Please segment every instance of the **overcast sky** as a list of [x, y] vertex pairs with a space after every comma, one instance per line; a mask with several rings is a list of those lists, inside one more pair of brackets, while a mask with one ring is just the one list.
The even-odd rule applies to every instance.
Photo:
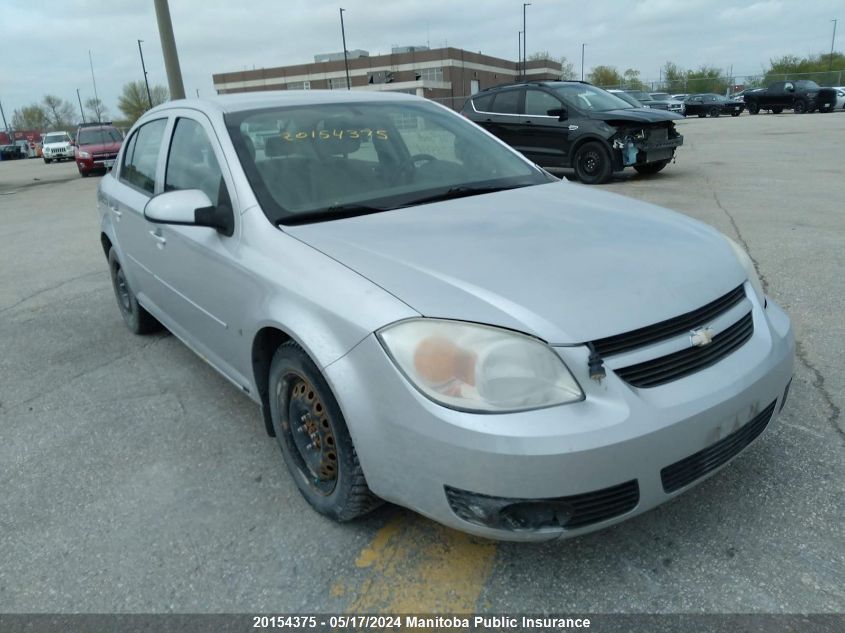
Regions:
[[[289, 0], [170, 0], [172, 18], [187, 94], [213, 95], [212, 73], [310, 62], [315, 53], [342, 51], [338, 10], [343, 5], [348, 49], [362, 48], [373, 54], [389, 52], [392, 45], [448, 45], [511, 59], [517, 56], [518, 31], [522, 28], [522, 1], [509, 0], [343, 0], [336, 2]], [[640, 70], [643, 79], [657, 79], [661, 65], [670, 59], [685, 68], [712, 65], [727, 70], [733, 65], [734, 75], [757, 74], [770, 58], [786, 54], [804, 55], [829, 51], [834, 17], [840, 18], [841, 38], [845, 38], [845, 2], [841, 0], [763, 0], [746, 2], [723, 0], [535, 0], [527, 10], [528, 51], [568, 57], [580, 71], [581, 42], [586, 42], [586, 69], [601, 64]], [[153, 0], [1, 0], [3, 30], [0, 39], [0, 101], [9, 120], [14, 109], [39, 100], [49, 92], [76, 104], [76, 87], [84, 99], [94, 95], [87, 51], [92, 51], [98, 91], [113, 117], [118, 117], [117, 98], [125, 81], [142, 79], [137, 40], [142, 39], [150, 83], [167, 84], [158, 35]]]

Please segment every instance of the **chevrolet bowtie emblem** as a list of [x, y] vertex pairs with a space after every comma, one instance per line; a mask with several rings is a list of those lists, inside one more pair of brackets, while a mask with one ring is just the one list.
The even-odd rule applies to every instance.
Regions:
[[702, 347], [708, 345], [712, 342], [714, 335], [711, 328], [707, 327], [702, 327], [691, 331], [690, 338], [691, 345], [695, 347]]

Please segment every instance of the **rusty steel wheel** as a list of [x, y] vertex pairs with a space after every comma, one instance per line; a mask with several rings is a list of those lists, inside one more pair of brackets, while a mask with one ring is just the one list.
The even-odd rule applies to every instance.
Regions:
[[280, 346], [273, 356], [269, 379], [271, 416], [277, 439], [287, 466], [298, 488], [306, 499], [318, 512], [340, 521], [349, 520], [368, 512], [383, 502], [369, 490], [345, 421], [338, 405], [326, 381], [317, 367], [299, 346], [291, 341]]
[[321, 494], [326, 495], [331, 493], [336, 486], [338, 474], [337, 452], [335, 446], [334, 432], [326, 410], [315, 389], [306, 378], [290, 373], [279, 385], [280, 390], [286, 383], [290, 390], [287, 400], [287, 419], [292, 430], [290, 434], [297, 451], [300, 470], [310, 478], [313, 486]]

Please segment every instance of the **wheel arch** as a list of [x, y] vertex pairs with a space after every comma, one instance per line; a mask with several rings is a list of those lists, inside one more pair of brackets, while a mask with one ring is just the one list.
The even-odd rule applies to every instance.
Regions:
[[269, 377], [272, 360], [277, 349], [286, 342], [295, 340], [288, 332], [276, 325], [267, 325], [258, 330], [253, 339], [251, 349], [251, 362], [254, 383], [261, 407], [266, 432], [270, 437], [275, 437], [275, 432], [273, 427], [270, 409], [269, 390]]
[[588, 133], [578, 138], [571, 146], [568, 158], [570, 166], [574, 166], [574, 158], [579, 149], [585, 144], [592, 141], [597, 141], [603, 144], [609, 153], [614, 169], [616, 168], [616, 162], [614, 158], [614, 154], [612, 145], [608, 138], [606, 138], [594, 133]]

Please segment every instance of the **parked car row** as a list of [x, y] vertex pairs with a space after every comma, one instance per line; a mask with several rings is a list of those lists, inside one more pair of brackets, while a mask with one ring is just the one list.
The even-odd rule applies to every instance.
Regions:
[[103, 173], [111, 169], [122, 143], [123, 134], [109, 122], [99, 122], [97, 123], [84, 123], [79, 126], [74, 140], [67, 131], [57, 131], [44, 134], [42, 138], [41, 155], [45, 164], [63, 161], [75, 161], [81, 177], [87, 177], [94, 173]]

